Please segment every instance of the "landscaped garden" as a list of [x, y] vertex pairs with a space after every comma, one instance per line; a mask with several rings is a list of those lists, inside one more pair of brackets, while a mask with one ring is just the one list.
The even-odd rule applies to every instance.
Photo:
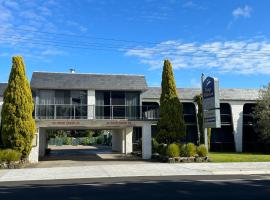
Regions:
[[[157, 124], [158, 132], [156, 136], [152, 142], [153, 158], [157, 159], [161, 161], [174, 163], [177, 162], [204, 162], [209, 161], [207, 154], [208, 151], [204, 145], [198, 141], [198, 145], [191, 143], [186, 143], [186, 127], [183, 115], [183, 106], [179, 99], [176, 88], [173, 72], [172, 66], [169, 60], [165, 60], [163, 69], [162, 78], [162, 84], [161, 82], [162, 90], [160, 100], [160, 118]], [[202, 140], [204, 138], [199, 138]]]
[[111, 135], [106, 132], [107, 131], [95, 130], [87, 130], [75, 131], [55, 130], [51, 130], [49, 131], [48, 132], [48, 138], [49, 136], [48, 144], [51, 145], [61, 146], [64, 145], [71, 145], [75, 146], [80, 145], [86, 145], [84, 146], [91, 145], [110, 145], [111, 143]]
[[207, 157], [208, 153], [206, 148], [204, 144], [197, 146], [192, 143], [183, 144], [179, 143], [173, 143], [168, 145], [164, 144], [160, 144], [154, 139], [152, 140], [153, 152], [153, 159], [156, 159], [162, 162], [176, 163], [183, 162], [208, 162], [209, 158]]
[[[203, 121], [202, 96], [198, 95], [194, 97], [194, 101], [197, 103], [198, 107], [197, 119], [199, 127], [197, 145], [186, 142], [186, 128], [183, 116], [183, 107], [177, 95], [176, 87], [171, 64], [168, 60], [165, 59], [162, 76], [162, 91], [160, 101], [160, 118], [158, 122], [158, 133], [152, 142], [153, 158], [160, 160], [160, 161], [173, 163], [178, 162], [204, 162], [208, 161], [215, 162], [270, 162], [270, 155], [265, 154], [247, 153], [208, 153], [210, 147], [211, 129], [207, 129], [208, 149], [203, 145], [205, 140], [204, 136]], [[269, 116], [268, 112], [265, 112], [269, 106], [270, 94], [270, 84], [268, 87], [264, 88], [262, 98], [258, 103], [258, 105], [255, 110], [255, 116], [259, 129], [259, 135], [266, 145], [270, 143], [270, 133]]]

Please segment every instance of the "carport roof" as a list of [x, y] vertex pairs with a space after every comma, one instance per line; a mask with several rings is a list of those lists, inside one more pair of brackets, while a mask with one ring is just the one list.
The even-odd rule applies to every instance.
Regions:
[[91, 89], [96, 90], [120, 90], [139, 91], [143, 91], [147, 90], [147, 84], [144, 76], [140, 75], [124, 75], [116, 74], [118, 75], [110, 74], [91, 74], [69, 73], [61, 73], [39, 72], [34, 72], [32, 76], [31, 83], [31, 88], [34, 89], [82, 89], [87, 90]]
[[[257, 99], [259, 95], [259, 89], [245, 89], [233, 88], [231, 89], [227, 88], [223, 88], [225, 89], [220, 89], [220, 99], [223, 100], [232, 100], [253, 101], [257, 100]], [[180, 99], [187, 100], [192, 100], [195, 96], [200, 94], [202, 89], [198, 88], [177, 88], [178, 94], [180, 98]], [[161, 92], [161, 88], [157, 87], [149, 87], [148, 90], [143, 93], [142, 96], [143, 99], [159, 99], [160, 97]]]

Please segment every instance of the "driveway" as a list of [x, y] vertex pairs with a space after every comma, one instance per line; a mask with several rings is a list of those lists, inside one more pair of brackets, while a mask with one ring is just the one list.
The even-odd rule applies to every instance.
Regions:
[[136, 163], [144, 163], [147, 161], [144, 161], [139, 157], [112, 152], [111, 147], [99, 145], [100, 146], [84, 146], [80, 145], [76, 146], [68, 145], [64, 145], [62, 146], [48, 146], [51, 150], [50, 154], [41, 159], [41, 161], [37, 164], [31, 165], [30, 167], [40, 168], [61, 167], [83, 166], [94, 165], [103, 165], [120, 164], [129, 162]]

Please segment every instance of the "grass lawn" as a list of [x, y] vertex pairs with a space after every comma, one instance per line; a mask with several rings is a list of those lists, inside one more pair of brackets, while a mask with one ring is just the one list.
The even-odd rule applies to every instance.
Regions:
[[255, 154], [249, 153], [216, 153], [212, 152], [208, 154], [211, 160], [211, 162], [270, 162], [270, 154], [259, 154], [253, 153]]

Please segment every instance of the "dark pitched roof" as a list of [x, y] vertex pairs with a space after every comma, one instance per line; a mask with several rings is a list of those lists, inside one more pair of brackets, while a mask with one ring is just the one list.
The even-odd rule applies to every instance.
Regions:
[[[259, 90], [257, 89], [220, 89], [220, 99], [223, 100], [244, 100], [249, 101], [247, 100], [253, 101], [257, 99], [259, 95]], [[180, 99], [185, 100], [191, 100], [193, 99], [195, 95], [197, 95], [201, 93], [201, 89], [199, 88], [177, 88], [178, 93], [180, 97]], [[159, 87], [149, 87], [148, 90], [143, 93], [142, 96], [143, 99], [158, 99], [160, 98], [161, 90]]]
[[138, 75], [117, 75], [95, 74], [90, 74], [68, 73], [60, 73], [38, 72], [34, 72], [32, 76], [31, 83], [31, 88], [34, 89], [81, 89], [88, 90], [86, 89], [105, 90], [126, 90], [139, 91], [143, 91], [147, 90], [147, 84], [144, 76]]
[[7, 83], [0, 83], [0, 97], [2, 97], [5, 90], [7, 86]]

